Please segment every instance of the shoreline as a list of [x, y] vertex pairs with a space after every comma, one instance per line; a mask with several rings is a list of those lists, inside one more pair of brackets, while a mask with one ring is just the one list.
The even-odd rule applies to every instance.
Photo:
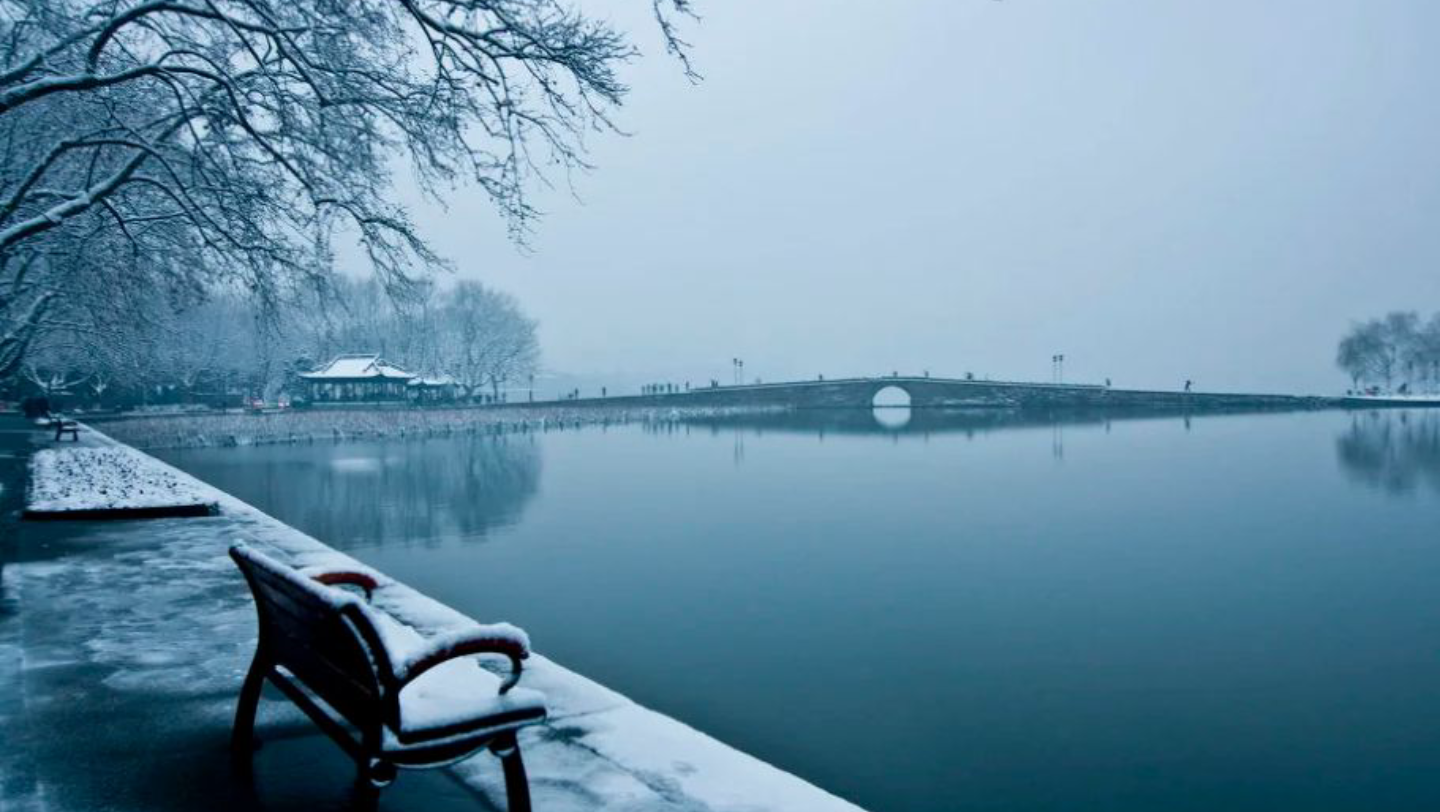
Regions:
[[[871, 413], [872, 408], [849, 405], [788, 406], [775, 402], [744, 402], [746, 393], [775, 391], [764, 387], [739, 387], [681, 393], [508, 404], [426, 407], [373, 403], [269, 411], [261, 413], [194, 411], [84, 415], [88, 422], [102, 426], [119, 441], [142, 450], [232, 447], [340, 441], [524, 434], [632, 424], [665, 424], [795, 416]], [[1157, 392], [1076, 387], [1069, 392], [1082, 392], [1081, 400], [1041, 401], [986, 400], [910, 407], [913, 413], [942, 419], [971, 417], [983, 414], [1006, 414], [1037, 419], [1052, 419], [1065, 416], [1112, 417], [1212, 415], [1267, 412], [1440, 408], [1440, 396], [1352, 396], [1334, 397]]]
[[383, 407], [317, 408], [249, 414], [234, 412], [89, 417], [89, 423], [103, 427], [114, 439], [141, 450], [248, 446], [357, 440], [521, 434], [627, 424], [660, 423], [774, 413], [783, 410], [746, 408], [615, 408], [600, 410], [590, 407], [574, 408], [563, 402], [559, 404], [503, 408], [492, 406], [449, 408], [387, 408]]

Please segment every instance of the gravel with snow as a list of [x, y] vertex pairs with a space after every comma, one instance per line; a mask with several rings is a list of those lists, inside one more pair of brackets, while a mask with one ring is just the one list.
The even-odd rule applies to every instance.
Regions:
[[663, 423], [678, 420], [783, 411], [772, 408], [675, 406], [667, 407], [542, 405], [533, 407], [377, 408], [291, 410], [260, 415], [229, 413], [154, 415], [104, 420], [103, 431], [121, 442], [145, 449], [239, 446], [328, 440], [442, 436], [471, 433], [542, 432], [585, 426], [630, 423]]
[[214, 499], [192, 479], [181, 476], [167, 466], [157, 465], [153, 458], [126, 447], [79, 447], [41, 450], [33, 454], [27, 509], [33, 512], [59, 512], [177, 507], [207, 504]]

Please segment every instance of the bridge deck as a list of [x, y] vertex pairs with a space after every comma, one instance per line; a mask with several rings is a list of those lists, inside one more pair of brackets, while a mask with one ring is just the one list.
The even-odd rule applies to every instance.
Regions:
[[599, 405], [645, 407], [814, 408], [870, 408], [878, 391], [893, 387], [908, 393], [912, 408], [1102, 409], [1154, 409], [1206, 411], [1271, 409], [1368, 408], [1403, 406], [1440, 406], [1440, 400], [1363, 398], [1270, 394], [1117, 389], [1098, 384], [1046, 383], [905, 376], [871, 378], [847, 378], [715, 386], [661, 394], [624, 395], [563, 401], [568, 405]]

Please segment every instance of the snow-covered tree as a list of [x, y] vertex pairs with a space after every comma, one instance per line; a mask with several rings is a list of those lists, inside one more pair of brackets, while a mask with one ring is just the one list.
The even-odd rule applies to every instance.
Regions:
[[516, 380], [535, 371], [539, 362], [538, 324], [523, 313], [512, 296], [486, 287], [479, 282], [461, 281], [449, 291], [438, 322], [441, 326], [440, 355], [442, 368], [460, 384], [469, 396], [476, 396], [482, 386], [489, 386], [493, 396], [498, 397], [500, 387], [508, 381]]
[[[583, 167], [585, 132], [611, 128], [611, 113], [627, 91], [614, 71], [636, 51], [610, 24], [557, 0], [0, 0], [0, 341], [0, 378], [13, 373], [53, 317], [56, 300], [78, 290], [139, 292], [178, 302], [230, 285], [271, 308], [300, 291], [327, 288], [335, 239], [359, 240], [382, 287], [400, 295], [442, 261], [418, 235], [405, 210], [388, 199], [395, 156], [404, 156], [422, 191], [437, 196], [458, 182], [478, 185], [521, 237], [535, 215], [524, 194], [541, 166]], [[652, 0], [667, 46], [684, 60], [671, 16], [689, 12], [689, 0]]]
[[1414, 369], [1418, 378], [1427, 382], [1432, 388], [1440, 386], [1440, 313], [1436, 313], [1413, 333], [1410, 345], [1406, 352], [1407, 365]]
[[1409, 386], [1440, 373], [1440, 313], [1423, 326], [1417, 313], [1396, 311], [1379, 318], [1355, 323], [1338, 344], [1336, 362], [1351, 378], [1353, 385], [1357, 387], [1363, 382], [1383, 384], [1389, 390], [1398, 378]]

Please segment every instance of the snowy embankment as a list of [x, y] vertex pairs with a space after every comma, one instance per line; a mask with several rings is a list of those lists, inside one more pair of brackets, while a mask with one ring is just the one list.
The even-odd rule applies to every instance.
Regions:
[[229, 413], [183, 414], [118, 419], [104, 423], [104, 429], [115, 438], [136, 447], [148, 449], [254, 445], [327, 440], [433, 436], [540, 431], [595, 425], [658, 422], [756, 413], [756, 408], [687, 407], [681, 408], [612, 408], [601, 406], [570, 407], [553, 405], [530, 407], [429, 409], [310, 409], [253, 415]]
[[213, 509], [214, 501], [195, 480], [178, 472], [156, 466], [153, 459], [133, 449], [118, 447], [78, 447], [45, 449], [35, 452], [30, 461], [30, 485], [27, 497], [26, 516], [31, 518], [155, 516], [168, 515], [205, 515]]
[[1359, 403], [1372, 402], [1394, 404], [1440, 405], [1440, 393], [1411, 393], [1409, 394], [1368, 394], [1346, 395], [1345, 400]]
[[[520, 735], [536, 809], [561, 812], [760, 812], [788, 810], [811, 812], [862, 812], [856, 806], [567, 669], [537, 653], [528, 659], [520, 685], [544, 693], [550, 713], [545, 723], [524, 729]], [[216, 517], [147, 526], [147, 565], [106, 572], [96, 579], [105, 593], [86, 600], [115, 600], [114, 627], [100, 629], [111, 687], [151, 691], [168, 679], [176, 690], [236, 692], [253, 646], [253, 609], [240, 577], [225, 553], [230, 544], [239, 541], [298, 568], [344, 569], [374, 572], [363, 564], [243, 502], [144, 454], [118, 447], [144, 461], [154, 477], [172, 477], [220, 508]], [[379, 583], [370, 604], [427, 639], [473, 628], [476, 621], [378, 572]], [[451, 767], [455, 774], [499, 809], [504, 809], [503, 780], [496, 760], [483, 754]], [[173, 658], [158, 673], [145, 658], [159, 647]], [[88, 439], [112, 447], [115, 441], [94, 430]], [[181, 618], [165, 598], [184, 606]], [[127, 577], [136, 581], [117, 591]]]

